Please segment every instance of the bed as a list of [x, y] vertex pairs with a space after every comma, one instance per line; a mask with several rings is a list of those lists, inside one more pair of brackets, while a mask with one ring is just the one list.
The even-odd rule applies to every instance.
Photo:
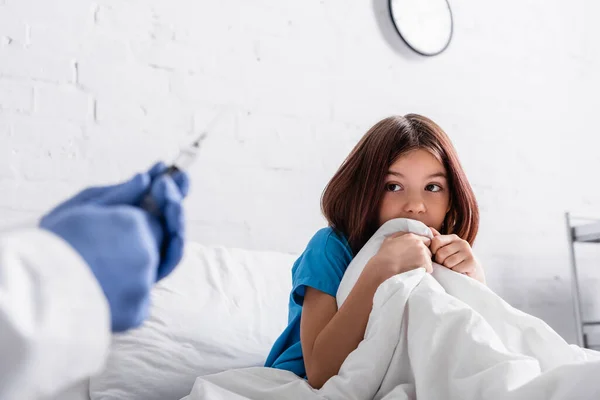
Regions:
[[[442, 398], [468, 400], [485, 399], [537, 400], [600, 399], [600, 353], [570, 345], [541, 320], [515, 309], [480, 282], [435, 264], [431, 275], [420, 268], [391, 277], [377, 288], [363, 342], [345, 360], [338, 373], [317, 390], [291, 372], [262, 367], [272, 344], [286, 325], [291, 268], [296, 255], [223, 248], [189, 244], [183, 263], [174, 274], [159, 284], [152, 293], [152, 315], [140, 329], [114, 336], [111, 352], [104, 371], [60, 398], [70, 400], [142, 399], [147, 400], [277, 400], [281, 399], [316, 400], [425, 400]], [[432, 233], [418, 221], [397, 219], [386, 222], [353, 259], [342, 280], [337, 298], [339, 307], [356, 282], [367, 262], [378, 250], [385, 237], [401, 230], [427, 236]]]

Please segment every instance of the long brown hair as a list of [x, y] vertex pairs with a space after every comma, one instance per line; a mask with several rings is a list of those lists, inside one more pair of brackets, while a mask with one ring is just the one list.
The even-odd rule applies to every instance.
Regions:
[[457, 156], [457, 152], [445, 132], [433, 121], [416, 113], [403, 116], [394, 116], [386, 118], [374, 125], [362, 138], [339, 168], [324, 190], [321, 201], [321, 209], [330, 226], [345, 235], [355, 255], [378, 228], [378, 212], [384, 193], [385, 178], [389, 167], [401, 156], [413, 150], [422, 149], [428, 151], [439, 160], [447, 171], [450, 190], [450, 210], [447, 214], [442, 227], [441, 234], [455, 234], [468, 242], [472, 245], [477, 235], [479, 224], [479, 211], [475, 196]]

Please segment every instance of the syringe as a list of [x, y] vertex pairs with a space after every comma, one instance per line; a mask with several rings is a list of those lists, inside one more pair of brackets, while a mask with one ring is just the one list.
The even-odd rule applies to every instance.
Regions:
[[171, 166], [166, 169], [163, 173], [171, 175], [179, 171], [186, 171], [193, 163], [196, 159], [200, 149], [200, 145], [206, 137], [208, 133], [204, 132], [194, 141], [190, 145], [186, 146], [181, 149], [179, 154]]
[[[190, 144], [182, 148], [181, 149], [179, 154], [174, 161], [161, 175], [167, 174], [171, 176], [180, 171], [187, 171], [189, 168], [197, 158], [202, 142], [207, 137], [207, 132], [204, 132], [195, 140]], [[143, 209], [156, 216], [160, 216], [161, 214], [160, 209], [149, 191], [144, 197], [140, 205]]]
[[[214, 128], [225, 112], [225, 110], [221, 110], [210, 122], [199, 137], [189, 145], [182, 148], [179, 154], [173, 163], [162, 174], [172, 175], [179, 171], [186, 171], [197, 158], [202, 142]], [[160, 216], [160, 209], [149, 192], [144, 197], [141, 203], [141, 207], [156, 216]]]

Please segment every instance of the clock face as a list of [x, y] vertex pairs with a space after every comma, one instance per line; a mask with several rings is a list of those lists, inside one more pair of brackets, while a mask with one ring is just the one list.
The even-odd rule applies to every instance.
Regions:
[[452, 14], [449, 3], [445, 0], [389, 0], [389, 8], [391, 17], [394, 25], [398, 33], [407, 45], [416, 52], [423, 55], [430, 56], [436, 55], [445, 50], [448, 46], [452, 37], [453, 27], [453, 21]]

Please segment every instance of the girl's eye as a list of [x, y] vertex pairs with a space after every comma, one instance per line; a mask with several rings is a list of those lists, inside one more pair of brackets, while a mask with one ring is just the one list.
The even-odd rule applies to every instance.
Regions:
[[425, 189], [426, 191], [437, 192], [441, 191], [442, 189], [439, 185], [435, 184], [428, 184]]
[[389, 184], [386, 184], [386, 190], [392, 192], [396, 192], [401, 190], [402, 188], [400, 185], [391, 183], [387, 183]]

